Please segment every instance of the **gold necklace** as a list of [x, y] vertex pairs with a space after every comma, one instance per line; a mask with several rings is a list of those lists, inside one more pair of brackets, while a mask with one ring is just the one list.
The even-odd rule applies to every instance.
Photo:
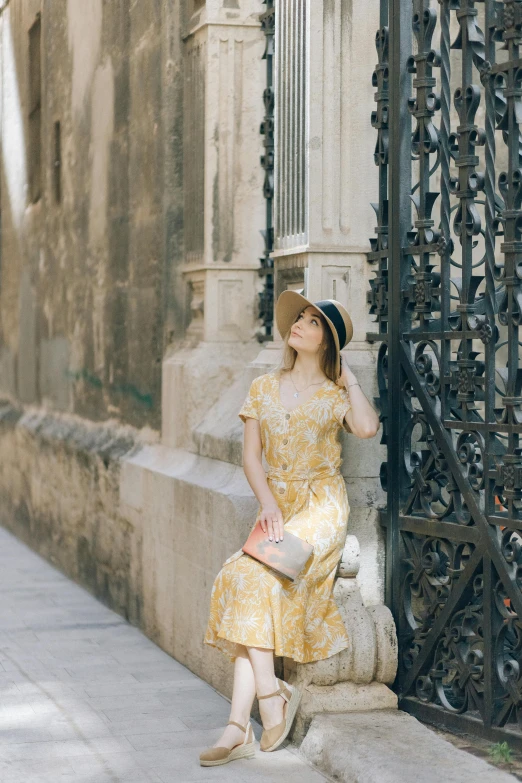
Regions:
[[298, 398], [300, 393], [315, 385], [320, 385], [324, 384], [326, 379], [323, 379], [323, 381], [309, 384], [308, 386], [301, 390], [298, 389], [292, 377], [291, 372], [289, 374], [293, 385], [296, 390], [296, 392], [292, 395], [296, 398]]

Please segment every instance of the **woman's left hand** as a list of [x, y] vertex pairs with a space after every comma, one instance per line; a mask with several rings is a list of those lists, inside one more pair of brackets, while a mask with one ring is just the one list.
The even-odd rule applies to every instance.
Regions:
[[346, 390], [351, 389], [348, 393], [351, 405], [345, 416], [345, 420], [351, 432], [358, 437], [363, 438], [370, 438], [377, 434], [379, 427], [379, 416], [375, 410], [369, 402], [361, 389], [356, 377], [349, 367], [347, 362], [341, 353], [341, 373], [337, 383], [340, 387], [344, 387]]
[[340, 360], [341, 358], [341, 374], [336, 382], [341, 388], [345, 387], [349, 384], [357, 382], [357, 378], [351, 370], [345, 358], [341, 352]]

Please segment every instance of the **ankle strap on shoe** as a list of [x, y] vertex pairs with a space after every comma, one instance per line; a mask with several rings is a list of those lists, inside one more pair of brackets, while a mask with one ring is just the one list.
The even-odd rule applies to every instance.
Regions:
[[234, 721], [229, 721], [227, 725], [232, 725], [238, 728], [244, 732], [246, 733], [247, 729], [247, 727], [243, 726], [240, 724]]
[[291, 693], [287, 687], [285, 682], [278, 679], [279, 689], [273, 693], [261, 696], [257, 696], [258, 700], [266, 699], [271, 698], [275, 696], [280, 695], [288, 702], [291, 698]]

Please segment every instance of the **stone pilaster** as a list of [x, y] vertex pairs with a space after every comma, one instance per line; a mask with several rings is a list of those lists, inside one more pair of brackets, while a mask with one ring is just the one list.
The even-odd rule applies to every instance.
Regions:
[[231, 0], [208, 0], [186, 22], [185, 41], [185, 70], [184, 189], [185, 261], [183, 272], [187, 288], [187, 324], [189, 328], [193, 311], [192, 296], [204, 286], [204, 303], [201, 315], [202, 340], [210, 342], [246, 342], [254, 336], [256, 325], [255, 301], [259, 286], [257, 273], [263, 249], [262, 230], [265, 224], [262, 169], [259, 161], [262, 150], [260, 127], [263, 117], [263, 90], [266, 76], [262, 57], [265, 43], [258, 17], [263, 8], [259, 0], [239, 3]]
[[179, 272], [184, 292], [185, 338], [173, 347], [163, 363], [163, 411], [162, 440], [165, 445], [196, 450], [191, 432], [256, 353], [257, 301], [262, 283], [258, 273], [264, 246], [262, 234], [266, 219], [263, 192], [264, 173], [260, 163], [263, 147], [260, 128], [264, 113], [263, 94], [266, 78], [266, 67], [262, 57], [266, 41], [258, 19], [264, 8], [260, 0], [209, 0], [186, 4], [183, 41], [184, 107], [183, 178], [184, 206], [184, 261]]

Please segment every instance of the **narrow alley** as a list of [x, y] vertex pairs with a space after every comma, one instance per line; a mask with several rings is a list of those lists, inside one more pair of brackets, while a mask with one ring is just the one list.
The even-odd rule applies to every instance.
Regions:
[[0, 529], [0, 783], [147, 783], [151, 782], [174, 783], [235, 781], [242, 783], [283, 780], [287, 783], [318, 783], [325, 778], [304, 763], [294, 752], [287, 749], [209, 770], [198, 766], [199, 751], [214, 743], [228, 717], [228, 701], [157, 647], [139, 631], [97, 601], [5, 531]]

